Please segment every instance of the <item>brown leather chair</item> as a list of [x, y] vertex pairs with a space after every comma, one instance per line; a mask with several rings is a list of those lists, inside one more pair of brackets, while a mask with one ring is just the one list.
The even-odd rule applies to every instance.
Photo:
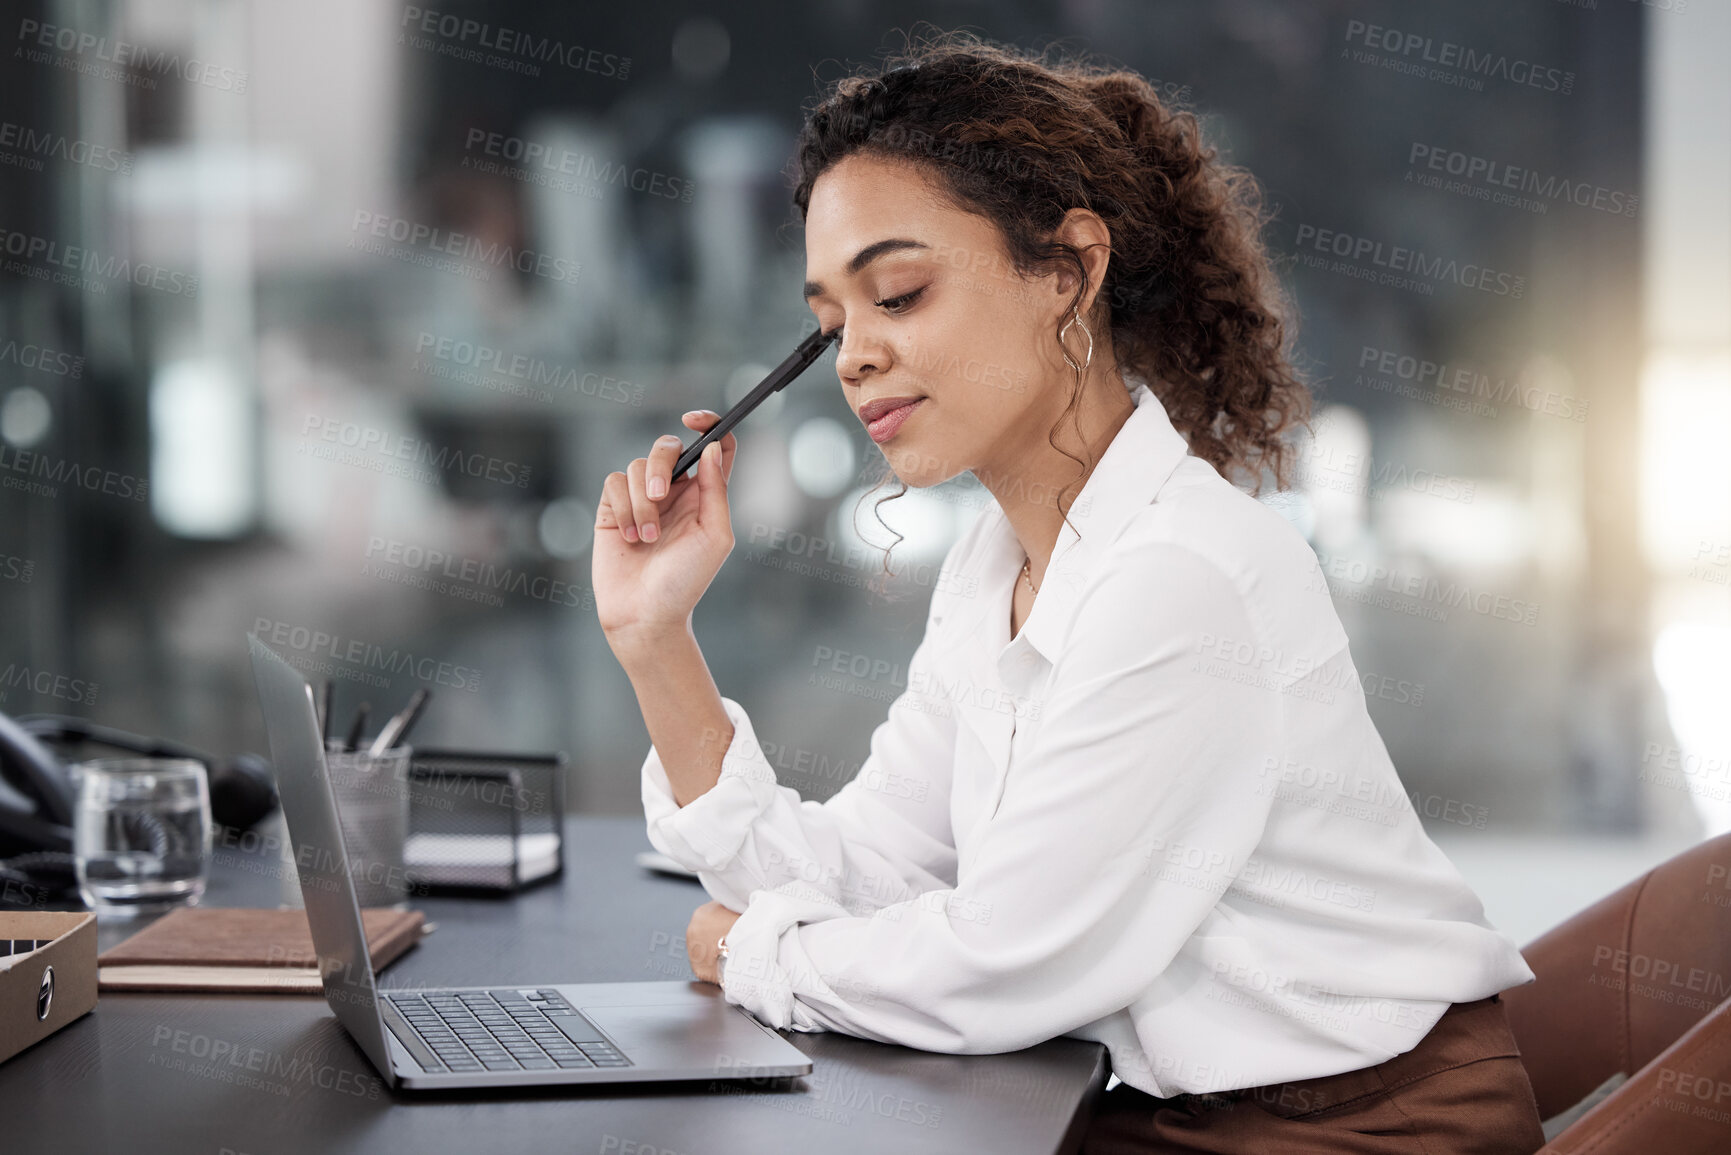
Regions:
[[1603, 1155], [1726, 1155], [1731, 1152], [1731, 833], [1707, 841], [1651, 870], [1532, 942], [1522, 952], [1538, 979], [1501, 995], [1544, 1119], [1549, 1119], [1576, 1105], [1621, 1072], [1627, 1079], [1543, 1146], [1545, 1154], [1588, 1152]]

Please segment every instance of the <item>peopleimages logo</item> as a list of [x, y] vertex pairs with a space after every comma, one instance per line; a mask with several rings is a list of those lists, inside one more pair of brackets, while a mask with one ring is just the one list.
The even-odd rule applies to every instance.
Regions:
[[64, 459], [57, 459], [38, 452], [14, 449], [0, 443], [0, 488], [13, 489], [38, 496], [57, 497], [59, 486], [69, 484], [92, 493], [98, 492], [126, 499], [145, 501], [149, 491], [148, 480], [94, 465], [86, 466]]
[[[320, 630], [261, 617], [254, 620], [251, 632], [270, 645], [294, 651], [283, 656], [293, 665], [304, 671], [345, 676], [323, 659], [390, 674], [406, 674], [418, 681], [461, 690], [476, 691], [480, 685], [480, 670], [435, 659]], [[388, 684], [381, 678], [370, 675], [352, 679], [383, 687]]]
[[66, 376], [74, 379], [81, 378], [84, 361], [83, 356], [57, 351], [43, 346], [27, 343], [21, 345], [15, 339], [0, 346], [0, 364], [14, 364], [27, 369], [34, 369], [54, 375]]
[[[555, 398], [540, 386], [641, 407], [645, 397], [643, 386], [590, 371], [582, 372], [523, 354], [464, 340], [442, 337], [422, 330], [415, 341], [417, 360], [413, 367], [433, 375], [503, 392], [518, 393], [549, 404]], [[489, 373], [523, 383], [521, 388], [510, 388], [479, 375]], [[432, 360], [478, 372], [471, 375], [433, 364]]]
[[[1461, 263], [1454, 259], [1373, 239], [1304, 223], [1298, 226], [1296, 237], [1301, 263], [1397, 287], [1430, 290], [1429, 283], [1443, 282], [1516, 299], [1524, 297], [1525, 278], [1472, 262]], [[1341, 259], [1331, 263], [1302, 252], [1306, 247]], [[1377, 268], [1365, 268], [1364, 261]]]
[[[132, 82], [126, 71], [131, 68], [142, 73], [173, 76], [205, 87], [242, 94], [247, 90], [248, 75], [244, 70], [234, 69], [189, 57], [183, 60], [179, 53], [152, 49], [124, 40], [113, 40], [74, 28], [27, 19], [20, 20], [18, 38], [21, 44], [14, 56], [36, 63], [52, 63], [66, 68], [69, 58], [91, 58], [71, 60], [77, 71]], [[68, 55], [58, 60], [49, 58], [49, 50]]]
[[[1415, 141], [1410, 146], [1406, 181], [1541, 213], [1547, 210], [1551, 202], [1562, 200], [1578, 206], [1617, 215], [1635, 217], [1640, 197], [1581, 180], [1571, 180], [1493, 159]], [[1443, 175], [1460, 179], [1444, 183]]]
[[[1347, 21], [1344, 37], [1348, 44], [1360, 44], [1365, 51], [1356, 53], [1344, 46], [1341, 55], [1350, 55], [1358, 63], [1379, 64], [1390, 69], [1481, 90], [1485, 79], [1497, 79], [1567, 96], [1572, 93], [1576, 73], [1486, 50], [1354, 19]], [[1377, 53], [1388, 54], [1380, 59]]]
[[283, 1096], [290, 1095], [293, 1084], [308, 1084], [326, 1090], [374, 1100], [382, 1097], [382, 1083], [377, 1078], [328, 1063], [312, 1063], [306, 1059], [161, 1024], [154, 1030], [150, 1063], [164, 1068]]
[[302, 444], [301, 450], [311, 456], [337, 460], [383, 472], [396, 461], [412, 463], [399, 468], [402, 474], [420, 480], [437, 480], [437, 475], [412, 468], [417, 464], [526, 489], [530, 483], [531, 467], [478, 453], [465, 453], [450, 446], [439, 446], [405, 434], [395, 434], [345, 421], [308, 414], [303, 423], [303, 437], [316, 435], [323, 441], [354, 452], [344, 457], [337, 449], [327, 450], [320, 446]]
[[53, 239], [0, 228], [0, 254], [17, 259], [5, 262], [4, 268], [19, 275], [60, 284], [74, 285], [95, 292], [106, 292], [106, 285], [79, 275], [84, 274], [194, 298], [198, 289], [197, 276], [143, 262], [103, 255], [89, 248], [65, 244]]
[[[632, 59], [609, 53], [434, 9], [406, 6], [400, 24], [400, 43], [461, 59], [536, 76], [540, 74], [539, 63], [551, 62], [572, 70], [622, 80], [628, 77]], [[445, 42], [436, 44], [434, 36]]]
[[0, 121], [0, 149], [13, 150], [0, 156], [0, 163], [15, 164], [30, 171], [42, 171], [42, 158], [50, 158], [103, 171], [131, 174], [134, 162], [133, 155], [129, 152], [68, 137], [50, 130], [40, 130], [8, 121]]
[[9, 690], [18, 690], [79, 705], [94, 705], [99, 687], [96, 683], [13, 663], [0, 670], [0, 702], [5, 701]]
[[[1436, 393], [1459, 393], [1473, 400], [1520, 408], [1573, 421], [1585, 421], [1590, 401], [1551, 389], [1541, 389], [1529, 380], [1505, 377], [1493, 378], [1485, 372], [1461, 365], [1435, 361], [1396, 350], [1362, 344], [1358, 362], [1360, 371], [1369, 368], [1389, 379], [1425, 387], [1420, 396]], [[1380, 389], [1383, 384], [1376, 377], [1360, 373], [1355, 378], [1355, 384]], [[1487, 406], [1487, 416], [1495, 416], [1496, 410]]]
[[375, 535], [368, 540], [362, 574], [498, 606], [504, 603], [496, 594], [501, 591], [554, 604], [576, 607], [585, 606], [587, 589], [562, 580], [395, 540]]
[[[556, 281], [576, 283], [582, 270], [580, 262], [526, 249], [516, 249], [508, 245], [394, 216], [357, 210], [351, 226], [352, 233], [383, 239], [429, 253], [440, 253], [479, 264], [511, 269]], [[350, 247], [365, 248], [365, 244], [351, 240]]]
[[[620, 162], [600, 160], [591, 155], [481, 128], [470, 128], [466, 134], [465, 151], [471, 154], [478, 151], [488, 158], [510, 163], [499, 167], [503, 174], [542, 183], [536, 176], [536, 170], [552, 175], [569, 176], [594, 182], [599, 186], [613, 184], [652, 196], [689, 203], [693, 200], [695, 187], [692, 182], [644, 168], [631, 168]], [[465, 155], [463, 167], [475, 167], [477, 163], [472, 155]], [[510, 165], [522, 166], [513, 172]]]

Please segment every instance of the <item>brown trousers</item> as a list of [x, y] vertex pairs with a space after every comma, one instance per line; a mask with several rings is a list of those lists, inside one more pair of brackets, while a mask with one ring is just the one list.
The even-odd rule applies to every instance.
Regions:
[[1545, 1143], [1536, 1101], [1498, 994], [1484, 1000], [1452, 1005], [1414, 1049], [1375, 1066], [1333, 1075], [1220, 1093], [1156, 1098], [1123, 1083], [1103, 1094], [1082, 1143], [1082, 1155], [1260, 1155], [1265, 1152], [1302, 1155], [1531, 1155]]

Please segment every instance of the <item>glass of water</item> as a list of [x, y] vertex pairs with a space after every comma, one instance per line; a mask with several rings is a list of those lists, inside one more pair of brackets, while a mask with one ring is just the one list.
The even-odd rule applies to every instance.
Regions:
[[204, 892], [211, 856], [212, 825], [206, 768], [197, 761], [170, 758], [119, 758], [83, 762], [72, 767], [77, 784], [74, 836], [75, 869], [82, 899], [98, 915], [163, 910], [180, 904], [195, 905]]

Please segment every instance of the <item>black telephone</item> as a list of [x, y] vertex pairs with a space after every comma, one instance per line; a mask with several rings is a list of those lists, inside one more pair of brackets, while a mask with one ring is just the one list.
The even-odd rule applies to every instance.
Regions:
[[38, 714], [14, 719], [0, 713], [0, 778], [31, 807], [28, 811], [0, 801], [0, 909], [39, 908], [52, 903], [79, 903], [72, 853], [74, 795], [70, 777], [49, 743], [72, 745], [91, 743], [150, 756], [190, 758], [207, 767], [213, 822], [240, 830], [248, 829], [278, 805], [274, 779], [269, 763], [256, 755], [242, 754], [224, 762], [182, 745], [93, 724], [76, 717]]

